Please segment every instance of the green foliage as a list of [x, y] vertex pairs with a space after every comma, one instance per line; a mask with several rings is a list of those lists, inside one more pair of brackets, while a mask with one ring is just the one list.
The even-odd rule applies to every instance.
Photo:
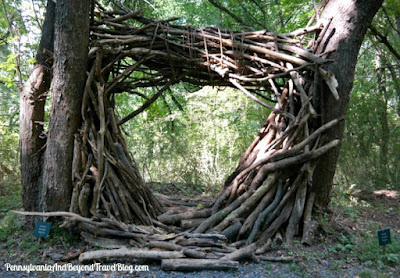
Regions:
[[[0, 190], [0, 207], [4, 209], [15, 208], [22, 203], [20, 201], [20, 197], [21, 189], [19, 179], [19, 167], [18, 138], [18, 134], [15, 128], [8, 128], [0, 121]], [[0, 119], [2, 121], [2, 116], [0, 113]]]
[[[223, 1], [219, 0], [214, 0], [217, 4], [225, 8], [238, 17], [248, 27], [256, 30], [265, 29], [269, 31], [284, 32], [291, 31], [307, 24], [313, 11], [311, 2], [302, 0], [283, 0], [279, 1], [273, 0], [261, 1], [227, 0]], [[204, 26], [213, 26], [238, 30], [246, 28], [242, 24], [237, 21], [228, 14], [214, 6], [207, 0], [156, 0], [152, 1], [124, 1], [124, 4], [134, 10], [142, 8], [146, 8], [145, 15], [151, 17], [161, 20], [168, 18], [178, 18], [174, 23], [178, 24], [195, 26], [199, 27]]]
[[[247, 98], [235, 90], [226, 88], [218, 90], [207, 87], [192, 94], [186, 93], [182, 83], [158, 100], [147, 110], [126, 124], [123, 129], [128, 133], [127, 140], [137, 163], [147, 181], [170, 182], [198, 185], [206, 191], [218, 191], [226, 176], [236, 167], [238, 159], [243, 151], [253, 139], [257, 131], [267, 114], [267, 110], [255, 105]], [[116, 99], [120, 115], [125, 115], [131, 111], [133, 107], [138, 106], [138, 99], [119, 95]]]
[[47, 249], [50, 245], [54, 251], [55, 250], [60, 249], [61, 244], [63, 249], [67, 249], [77, 244], [80, 240], [79, 235], [75, 234], [70, 234], [68, 230], [57, 226], [53, 225], [47, 238], [38, 238], [33, 235], [33, 230], [25, 231], [24, 226], [24, 216], [18, 215], [8, 212], [0, 220], [0, 240], [1, 248], [5, 250], [5, 257], [1, 259], [14, 258], [20, 262], [24, 262], [35, 263], [39, 261], [40, 257], [37, 255], [40, 250]]
[[338, 251], [345, 252], [353, 253], [354, 245], [353, 240], [354, 242], [354, 239], [350, 237], [345, 236], [342, 232], [339, 237], [339, 242], [336, 246], [336, 250]]
[[[394, 57], [392, 52], [376, 37], [370, 34], [365, 39], [358, 61], [352, 95], [347, 116], [345, 136], [339, 161], [340, 180], [348, 185], [355, 184], [356, 188], [368, 190], [383, 189], [400, 190], [400, 142], [400, 127], [399, 123], [400, 115], [400, 72], [399, 61]], [[400, 13], [399, 6], [392, 1], [386, 1], [384, 9], [380, 10], [373, 23], [375, 27], [389, 42], [395, 50], [400, 54], [400, 37], [393, 27]]]
[[378, 266], [378, 268], [383, 268], [387, 265], [391, 266], [400, 264], [400, 239], [399, 234], [392, 229], [391, 238], [393, 243], [386, 245], [386, 252], [384, 253], [382, 249], [378, 244], [377, 236], [373, 233], [365, 234], [364, 238], [358, 242], [356, 250], [358, 258], [367, 266]]
[[23, 217], [10, 213], [7, 213], [4, 217], [0, 219], [0, 242], [5, 242], [10, 244], [14, 243], [16, 239], [23, 231]]

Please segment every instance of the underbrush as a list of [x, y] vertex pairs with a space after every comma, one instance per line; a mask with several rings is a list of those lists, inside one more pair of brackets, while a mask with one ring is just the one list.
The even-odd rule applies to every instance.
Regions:
[[[370, 198], [368, 201], [355, 198], [351, 193], [355, 187], [340, 183], [333, 188], [331, 205], [333, 213], [330, 217], [330, 223], [325, 221], [326, 230], [330, 232], [336, 238], [336, 242], [331, 244], [327, 249], [329, 253], [336, 256], [359, 261], [364, 267], [381, 270], [388, 268], [396, 268], [400, 263], [400, 220], [397, 213], [398, 207], [393, 207], [393, 200], [387, 201], [383, 199]], [[377, 231], [387, 227], [391, 228], [391, 244], [386, 245], [386, 252], [383, 252], [383, 248], [378, 244]], [[360, 273], [360, 277], [370, 277], [367, 270], [364, 274]], [[324, 227], [324, 221], [322, 221], [322, 227]]]
[[47, 249], [47, 252], [65, 250], [79, 244], [80, 240], [79, 235], [74, 234], [70, 234], [68, 230], [63, 228], [59, 228], [57, 223], [51, 227], [50, 235], [46, 238], [38, 238], [33, 235], [33, 230], [25, 230], [24, 225], [24, 216], [17, 215], [9, 212], [0, 220], [0, 257], [7, 260], [22, 263], [37, 263], [44, 253], [43, 251]]
[[0, 179], [0, 213], [3, 213], [9, 210], [22, 208], [22, 188], [20, 183], [20, 179], [19, 175], [14, 175], [12, 176], [7, 176]]

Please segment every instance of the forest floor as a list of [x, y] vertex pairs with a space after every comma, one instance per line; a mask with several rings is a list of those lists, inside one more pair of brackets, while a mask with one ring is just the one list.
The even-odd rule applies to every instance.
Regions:
[[[296, 240], [293, 247], [275, 244], [273, 249], [267, 255], [276, 256], [293, 256], [296, 260], [288, 263], [264, 262], [257, 264], [250, 262], [241, 262], [239, 270], [232, 272], [207, 271], [186, 273], [170, 272], [162, 272], [158, 263], [142, 261], [121, 260], [115, 263], [149, 265], [149, 271], [128, 273], [123, 271], [115, 272], [85, 271], [80, 273], [76, 272], [30, 272], [32, 273], [6, 271], [7, 264], [18, 265], [68, 264], [79, 265], [78, 257], [81, 252], [97, 247], [91, 247], [81, 241], [78, 236], [71, 236], [67, 230], [56, 227], [52, 228], [50, 236], [44, 240], [33, 237], [32, 231], [25, 231], [23, 227], [24, 219], [11, 213], [7, 210], [18, 208], [9, 206], [10, 198], [0, 198], [0, 277], [216, 277], [220, 278], [229, 277], [356, 277], [364, 278], [369, 277], [400, 277], [400, 192], [396, 191], [381, 190], [372, 192], [356, 191], [351, 193], [333, 192], [334, 197], [332, 201], [331, 212], [322, 216], [320, 220], [321, 224], [316, 236], [313, 246], [303, 246]], [[392, 244], [387, 245], [385, 254], [378, 245], [376, 231], [385, 227], [390, 227]], [[182, 192], [182, 188], [176, 188], [162, 194], [175, 194]]]

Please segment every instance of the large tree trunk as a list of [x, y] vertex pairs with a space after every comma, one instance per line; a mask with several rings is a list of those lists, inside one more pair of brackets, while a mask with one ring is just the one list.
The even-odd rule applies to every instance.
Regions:
[[43, 181], [46, 187], [43, 202], [45, 210], [67, 210], [70, 203], [72, 188], [72, 163], [74, 144], [74, 136], [81, 122], [80, 111], [86, 75], [87, 65], [89, 33], [89, 1], [71, 0], [73, 1], [62, 0], [58, 0], [56, 6], [55, 41], [54, 50], [54, 73], [52, 97], [52, 102], [45, 160], [44, 174]]
[[[42, 52], [46, 49], [53, 52], [54, 27], [55, 3], [51, 0], [47, 3], [45, 20], [43, 26], [41, 41], [36, 56], [36, 64], [22, 90], [20, 104], [20, 119], [21, 179], [23, 190], [23, 203], [25, 211], [37, 211], [39, 208], [39, 197], [42, 190], [42, 185], [40, 181], [42, 170], [44, 147], [46, 141], [43, 133], [44, 109], [46, 98], [46, 93], [50, 87], [51, 79], [51, 63], [45, 62], [49, 58]], [[27, 218], [27, 225], [32, 226], [32, 218]]]
[[[320, 104], [315, 107], [320, 107], [321, 123], [323, 124], [337, 118], [345, 116], [347, 111], [354, 78], [354, 73], [359, 50], [367, 30], [373, 18], [383, 3], [383, 0], [351, 0], [347, 1], [335, 0], [330, 0], [326, 6], [321, 16], [322, 21], [326, 24], [332, 19], [326, 33], [318, 47], [316, 52], [317, 54], [328, 53], [324, 57], [334, 60], [334, 62], [324, 67], [327, 70], [331, 71], [335, 76], [339, 84], [338, 90], [340, 98], [337, 102], [325, 87], [321, 90], [316, 99]], [[314, 185], [313, 190], [316, 194], [316, 205], [322, 208], [326, 208], [330, 201], [330, 194], [332, 187], [337, 161], [339, 155], [340, 147], [337, 147], [326, 154], [322, 157], [315, 170], [313, 180]], [[344, 121], [335, 127], [330, 129], [326, 135], [328, 141], [343, 138]]]

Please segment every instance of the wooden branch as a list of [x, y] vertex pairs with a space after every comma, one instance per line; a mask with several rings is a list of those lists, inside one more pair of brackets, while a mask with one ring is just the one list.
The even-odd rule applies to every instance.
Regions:
[[393, 55], [394, 56], [399, 60], [400, 60], [400, 53], [398, 52], [397, 51], [388, 40], [386, 36], [382, 35], [373, 25], [370, 25], [369, 29], [370, 29], [372, 34], [382, 43], [384, 44]]
[[281, 114], [289, 118], [290, 119], [294, 120], [295, 118], [294, 116], [284, 111], [277, 109], [274, 107], [260, 100], [254, 96], [250, 93], [234, 79], [230, 79], [229, 81], [236, 87], [241, 91], [248, 97], [257, 103], [265, 107], [278, 114]]
[[182, 246], [171, 242], [159, 241], [150, 241], [147, 245], [148, 248], [157, 248], [174, 251], [179, 251], [183, 250], [183, 248]]
[[225, 7], [218, 3], [217, 1], [213, 0], [208, 0], [209, 3], [213, 5], [213, 6], [226, 13], [230, 16], [236, 21], [242, 25], [244, 27], [250, 28], [249, 27], [241, 18], [237, 16]]
[[159, 96], [165, 92], [172, 84], [177, 82], [179, 80], [174, 80], [170, 79], [167, 84], [166, 84], [155, 94], [139, 108], [131, 113], [130, 114], [119, 121], [116, 123], [119, 125], [121, 125], [132, 119], [136, 116], [142, 112], [153, 103], [157, 100]]
[[129, 246], [129, 240], [125, 239], [112, 239], [103, 237], [95, 236], [87, 232], [83, 231], [80, 234], [84, 241], [90, 244], [91, 246], [109, 249], [121, 248], [127, 246]]
[[223, 260], [199, 259], [164, 259], [161, 263], [161, 269], [165, 271], [194, 271], [213, 270], [218, 271], [235, 270], [239, 268], [239, 264], [237, 261]]
[[321, 30], [323, 26], [322, 25], [321, 23], [318, 23], [313, 26], [308, 27], [299, 29], [295, 31], [288, 33], [282, 34], [282, 36], [287, 37], [295, 37], [303, 35], [308, 33], [312, 33], [316, 31]]
[[[276, 195], [278, 186], [275, 186], [273, 189], [268, 191], [263, 198], [259, 203], [254, 211], [248, 216], [240, 229], [239, 233], [239, 237], [251, 231], [258, 217], [267, 206], [270, 205], [270, 200]], [[259, 221], [260, 225], [262, 221]], [[278, 201], [276, 201], [277, 205]], [[266, 216], [268, 213], [267, 211]], [[272, 210], [271, 208], [270, 211]]]
[[92, 190], [91, 189], [90, 185], [87, 183], [85, 183], [82, 188], [79, 195], [78, 202], [79, 211], [83, 217], [89, 217], [89, 196]]
[[269, 213], [271, 213], [278, 205], [281, 200], [282, 196], [282, 188], [283, 186], [281, 182], [278, 186], [277, 191], [275, 195], [274, 201], [264, 210], [259, 214], [252, 228], [250, 235], [249, 235], [247, 240], [247, 244], [249, 244], [253, 242], [261, 227]]
[[229, 254], [221, 258], [221, 260], [227, 260], [238, 261], [249, 258], [257, 262], [259, 261], [255, 255], [255, 252], [257, 248], [257, 244], [253, 243]]
[[204, 234], [200, 233], [201, 234], [189, 233], [186, 232], [182, 234], [186, 236], [184, 237], [193, 238], [201, 238], [212, 239], [214, 241], [218, 241], [220, 240], [225, 241], [227, 240], [226, 236], [220, 234], [212, 233], [208, 234]]
[[258, 258], [263, 261], [278, 262], [286, 263], [291, 262], [295, 262], [299, 260], [292, 256], [279, 256], [281, 257], [265, 256], [259, 255]]
[[189, 258], [202, 259], [206, 259], [208, 254], [199, 250], [201, 248], [184, 248], [183, 251], [184, 255]]
[[98, 172], [96, 178], [96, 184], [93, 190], [93, 195], [91, 204], [90, 211], [93, 216], [97, 214], [99, 199], [100, 201], [100, 185], [102, 181], [104, 174], [104, 168], [105, 164], [104, 159], [104, 138], [106, 126], [105, 119], [104, 96], [104, 85], [100, 84], [100, 82], [96, 82], [97, 91], [98, 95], [98, 107], [100, 124], [100, 128], [97, 134], [97, 170]]
[[157, 251], [137, 249], [119, 248], [121, 249], [107, 250], [101, 250], [89, 251], [82, 253], [79, 257], [79, 262], [84, 263], [92, 261], [99, 261], [110, 259], [122, 258], [143, 259], [153, 260], [174, 259], [185, 257], [182, 252], [174, 251]]
[[277, 161], [285, 158], [291, 156], [300, 151], [308, 144], [317, 138], [321, 134], [334, 126], [342, 120], [334, 119], [319, 128], [313, 133], [308, 137], [298, 144], [294, 146], [290, 149], [286, 151], [282, 152], [278, 152], [270, 156], [257, 160], [256, 163], [245, 169], [239, 174], [235, 178], [235, 183], [246, 175], [252, 170], [263, 164], [270, 162]]
[[203, 221], [207, 219], [208, 218], [193, 218], [195, 219], [191, 219], [181, 220], [180, 222], [180, 226], [185, 229], [194, 228], [199, 226]]
[[88, 232], [92, 234], [92, 235], [106, 237], [113, 237], [131, 239], [143, 243], [143, 239], [147, 238], [148, 235], [144, 234], [131, 232], [123, 231], [112, 228], [102, 227], [100, 228], [96, 226], [89, 223], [81, 222], [79, 226], [83, 230]]
[[303, 235], [301, 241], [302, 244], [312, 245], [314, 237], [314, 233], [316, 229], [318, 226], [316, 221], [312, 221], [311, 214], [312, 216], [312, 210], [316, 194], [314, 193], [316, 192], [311, 192], [308, 197], [307, 200], [304, 213], [304, 220]]
[[40, 216], [49, 217], [65, 217], [69, 218], [69, 221], [76, 221], [90, 224], [99, 227], [107, 227], [110, 225], [109, 224], [102, 222], [98, 222], [71, 212], [64, 212], [60, 211], [56, 212], [32, 212], [20, 211], [12, 210], [11, 212], [22, 215]]
[[213, 229], [216, 231], [221, 231], [227, 227], [243, 214], [250, 211], [257, 202], [275, 185], [275, 182], [278, 176], [278, 173], [272, 173], [272, 174], [268, 176], [266, 180], [248, 199], [241, 204], [241, 206], [232, 212], [218, 225]]
[[262, 234], [258, 240], [259, 243], [263, 243], [267, 241], [267, 239], [271, 237], [280, 227], [289, 217], [293, 207], [294, 199], [295, 198], [290, 198], [290, 199], [286, 204], [282, 211], [276, 219], [268, 227]]
[[239, 233], [242, 227], [242, 223], [240, 221], [236, 221], [235, 223], [228, 227], [220, 233], [223, 235], [227, 237], [227, 239], [232, 240], [236, 239], [236, 237]]
[[141, 15], [145, 10], [144, 8], [137, 10], [132, 12], [118, 17], [113, 19], [108, 19], [108, 21], [117, 23], [120, 22], [124, 21], [128, 19], [136, 17]]
[[286, 238], [285, 242], [289, 245], [293, 245], [293, 238], [296, 233], [297, 233], [298, 229], [298, 225], [300, 221], [300, 219], [303, 215], [303, 212], [306, 199], [307, 189], [307, 179], [305, 179], [297, 190], [296, 193], [295, 202], [293, 210], [289, 219], [289, 221], [288, 225], [286, 229]]
[[200, 210], [191, 212], [186, 212], [177, 214], [169, 215], [162, 215], [158, 217], [159, 221], [165, 224], [173, 224], [182, 220], [188, 219], [199, 218], [209, 217], [212, 213], [211, 209], [202, 209], [204, 210]]

